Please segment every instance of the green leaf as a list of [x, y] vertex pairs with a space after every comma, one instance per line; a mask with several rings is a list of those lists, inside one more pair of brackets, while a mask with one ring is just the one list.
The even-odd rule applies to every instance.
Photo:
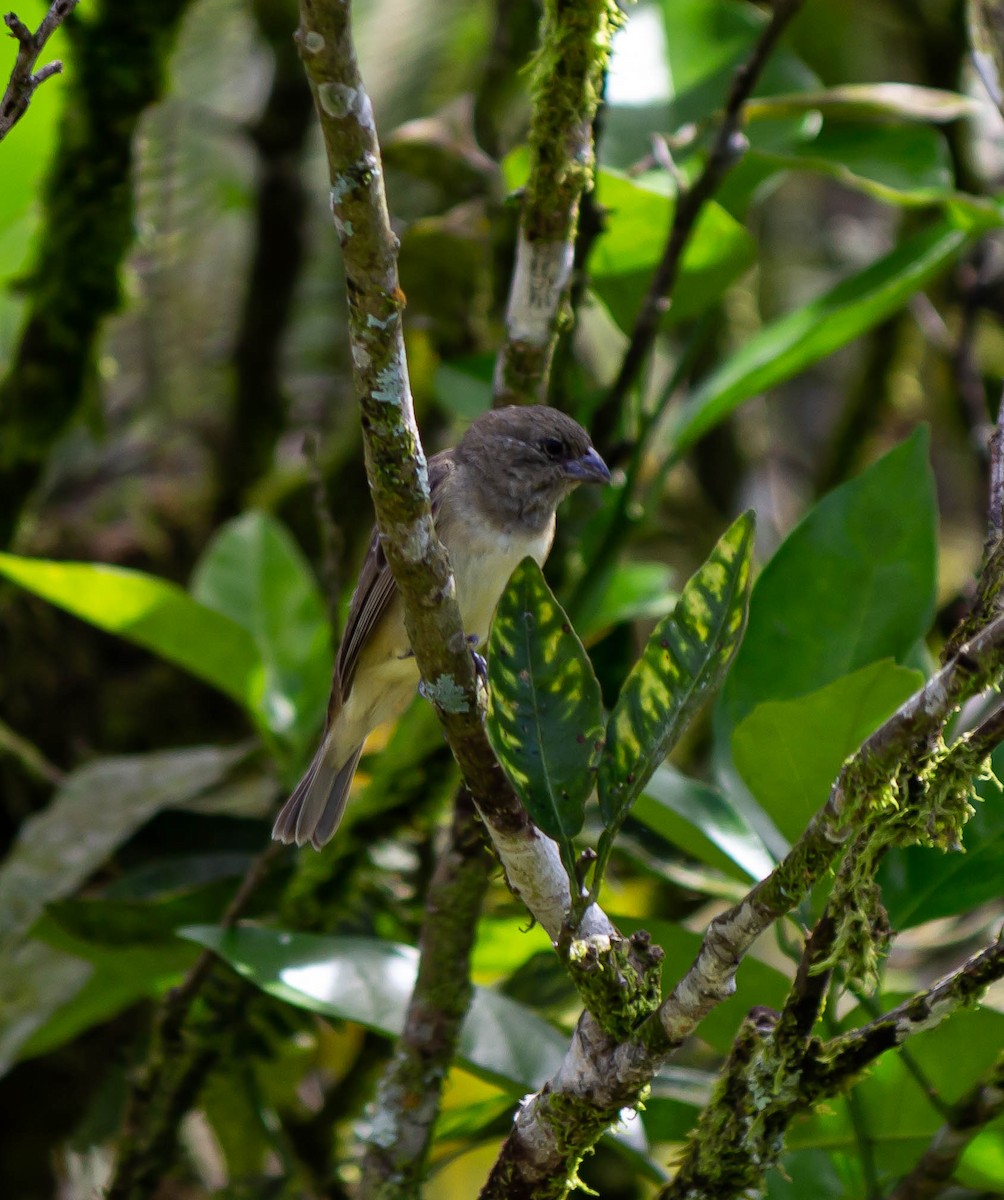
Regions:
[[764, 327], [746, 345], [696, 387], [677, 411], [668, 433], [676, 457], [682, 456], [693, 444], [747, 399], [779, 384], [853, 340], [897, 311], [919, 290], [954, 262], [973, 234], [946, 219], [903, 242], [889, 254], [845, 280], [820, 297]]
[[[868, 1129], [877, 1169], [887, 1177], [894, 1177], [909, 1169], [928, 1145], [933, 1134], [944, 1124], [944, 1113], [938, 1110], [898, 1053], [884, 1053], [871, 1064], [866, 1075], [853, 1088], [859, 1126]], [[987, 1007], [958, 1010], [935, 1027], [910, 1037], [907, 1044], [912, 1066], [933, 1082], [942, 1101], [949, 1105], [955, 1103], [987, 1072], [999, 1047], [1004, 1043], [1004, 1015]], [[860, 1142], [844, 1098], [835, 1098], [790, 1127], [787, 1142], [792, 1149], [825, 1147], [859, 1154]], [[867, 1023], [872, 1013], [859, 1006], [840, 1023], [846, 1030]], [[883, 996], [882, 1008], [887, 1009], [908, 997], [903, 996]], [[869, 1193], [851, 1189], [849, 1195], [863, 1197]]]
[[625, 682], [607, 726], [607, 743], [601, 756], [597, 780], [601, 813], [608, 830], [615, 830], [698, 709], [719, 686], [739, 646], [745, 624], [752, 573], [754, 518], [749, 512], [740, 517], [721, 538], [708, 560], [687, 583], [673, 612], [657, 625], [642, 655]]
[[487, 730], [493, 749], [534, 822], [567, 849], [583, 824], [585, 803], [594, 786], [595, 766], [604, 731], [600, 690], [587, 655], [533, 558], [525, 558], [514, 572], [496, 610], [488, 642], [488, 673], [489, 695]]
[[0, 575], [97, 627], [145, 647], [224, 692], [249, 710], [253, 710], [262, 664], [251, 635], [235, 621], [194, 600], [175, 584], [137, 571], [107, 565], [49, 561], [0, 553]]
[[248, 756], [247, 747], [227, 749], [208, 747], [94, 761], [70, 775], [44, 810], [24, 821], [11, 851], [0, 868], [0, 938], [11, 939], [25, 932], [40, 915], [46, 904], [72, 894], [110, 854], [161, 808], [183, 806], [223, 781], [231, 769]]
[[[645, 182], [635, 181], [609, 169], [597, 172], [596, 199], [607, 214], [605, 232], [597, 242], [588, 262], [592, 288], [607, 306], [620, 327], [629, 331], [637, 314], [639, 299], [663, 253], [675, 206], [664, 175]], [[682, 258], [680, 281], [663, 322], [668, 324], [695, 317], [719, 300], [729, 284], [747, 269], [755, 257], [755, 243], [744, 227], [716, 203], [704, 206]]]
[[617, 624], [638, 619], [658, 619], [670, 612], [679, 598], [670, 588], [672, 572], [665, 564], [652, 562], [624, 562], [615, 564], [602, 584], [598, 593], [594, 593], [580, 628], [581, 637], [587, 641], [597, 638]]
[[[107, 946], [78, 938], [61, 928], [48, 916], [36, 926], [36, 932], [55, 961], [90, 964], [79, 988], [60, 997], [60, 1002], [51, 1005], [47, 997], [42, 1008], [45, 1017], [19, 1047], [17, 1057], [21, 1059], [50, 1052], [95, 1025], [106, 1021], [139, 1000], [159, 997], [180, 982], [196, 957], [192, 947], [172, 939], [168, 941], [135, 942], [125, 946]], [[31, 940], [26, 947], [34, 947], [39, 943]]]
[[774, 868], [775, 860], [756, 831], [725, 794], [717, 789], [685, 776], [668, 763], [658, 767], [631, 811], [633, 817], [699, 861], [736, 877], [761, 880]]
[[928, 434], [923, 427], [853, 480], [835, 489], [819, 502], [786, 539], [759, 576], [751, 596], [749, 624], [742, 647], [722, 693], [717, 720], [719, 731], [731, 730], [760, 703], [803, 696], [859, 668], [889, 656], [901, 662], [928, 630], [934, 611], [936, 580], [936, 503], [933, 477], [928, 462]]
[[954, 194], [954, 176], [949, 146], [942, 132], [925, 126], [883, 126], [859, 122], [827, 122], [814, 136], [794, 141], [790, 147], [752, 152], [751, 158], [777, 168], [809, 170], [826, 175], [885, 203], [920, 206], [946, 200]]
[[847, 118], [945, 123], [978, 113], [982, 106], [970, 97], [953, 91], [897, 82], [849, 84], [823, 89], [776, 95], [748, 101], [743, 110], [748, 121], [817, 110], [824, 116], [839, 116]]
[[799, 837], [809, 820], [824, 803], [844, 760], [908, 697], [924, 683], [923, 675], [886, 659], [860, 669], [808, 695], [784, 701], [768, 701], [755, 708], [738, 726], [732, 736], [733, 761], [753, 794], [781, 832], [792, 842]]
[[324, 718], [332, 673], [331, 633], [324, 602], [307, 561], [284, 526], [264, 512], [248, 512], [221, 527], [194, 571], [190, 587], [193, 599], [243, 627], [252, 636], [263, 666], [254, 701], [266, 727], [301, 746], [313, 737]]
[[[734, 71], [747, 57], [767, 20], [767, 15], [752, 6], [732, 0], [661, 0], [660, 6], [665, 26], [671, 84], [674, 100], [667, 128], [677, 129], [690, 122], [705, 122], [709, 114], [719, 110], [729, 89]], [[767, 95], [819, 88], [819, 80], [791, 50], [781, 44], [769, 57], [753, 94]]]
[[22, 1054], [31, 1037], [45, 1027], [54, 1012], [82, 991], [94, 971], [89, 964], [35, 941], [28, 941], [3, 950], [0, 968], [0, 1075], [4, 1074]]
[[[373, 938], [306, 935], [252, 927], [224, 930], [214, 926], [198, 926], [179, 930], [180, 935], [214, 950], [244, 977], [269, 994], [304, 1009], [355, 1022], [392, 1037], [400, 1034], [417, 972], [418, 951], [413, 948]], [[486, 988], [477, 988], [460, 1037], [459, 1058], [475, 1072], [515, 1094], [540, 1087], [561, 1066], [568, 1039], [526, 1007]]]

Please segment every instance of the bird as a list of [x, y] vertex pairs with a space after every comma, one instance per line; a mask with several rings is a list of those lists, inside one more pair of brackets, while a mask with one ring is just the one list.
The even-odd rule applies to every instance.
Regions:
[[[464, 630], [472, 646], [484, 641], [496, 606], [515, 567], [528, 555], [542, 566], [553, 544], [557, 506], [581, 483], [608, 484], [611, 474], [580, 423], [548, 405], [502, 407], [484, 412], [471, 423], [455, 447], [434, 455], [428, 463], [432, 515], [437, 532], [449, 556]], [[402, 715], [421, 680], [405, 629], [402, 603], [385, 556], [378, 531], [374, 529], [350, 606], [337, 657], [323, 740], [305, 773], [277, 816], [271, 836], [277, 841], [320, 849], [332, 838], [340, 822], [367, 735], [379, 725]]]

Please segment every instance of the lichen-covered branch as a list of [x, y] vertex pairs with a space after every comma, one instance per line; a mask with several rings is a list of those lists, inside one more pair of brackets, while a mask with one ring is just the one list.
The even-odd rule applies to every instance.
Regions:
[[712, 197], [726, 174], [745, 152], [747, 143], [742, 131], [743, 109], [782, 33], [805, 0], [774, 0], [774, 10], [770, 20], [764, 27], [748, 58], [736, 71], [719, 125], [702, 172], [691, 186], [682, 188], [677, 197], [672, 223], [662, 256], [639, 310], [617, 377], [594, 418], [593, 441], [604, 450], [609, 445], [621, 413], [624, 401], [635, 382], [654, 341], [677, 279], [684, 251], [704, 206]]
[[457, 799], [448, 843], [440, 856], [425, 899], [426, 913], [419, 942], [420, 956], [418, 973], [403, 1032], [393, 1058], [381, 1080], [368, 1124], [367, 1145], [359, 1191], [360, 1200], [405, 1200], [416, 1195], [423, 1180], [444, 1078], [453, 1060], [460, 1029], [471, 998], [470, 957], [483, 899], [490, 879], [490, 862], [485, 853], [481, 827], [470, 794], [462, 788]]
[[[977, 1002], [991, 982], [1004, 976], [1004, 944], [998, 941], [930, 988], [872, 1022], [825, 1044], [813, 1040], [800, 1050], [778, 1037], [777, 1015], [762, 1009], [752, 1011], [741, 1029], [714, 1094], [703, 1113], [674, 1178], [659, 1195], [659, 1200], [726, 1200], [761, 1192], [766, 1172], [779, 1161], [787, 1129], [793, 1118], [847, 1087], [876, 1058], [916, 1034], [932, 1028], [961, 1007]], [[999, 1091], [989, 1099], [1001, 1102]]]
[[571, 281], [580, 201], [584, 190], [592, 186], [593, 157], [592, 124], [600, 98], [612, 34], [620, 22], [619, 8], [610, 0], [545, 0], [540, 45], [533, 73], [533, 112], [529, 137], [530, 176], [523, 194], [515, 263], [506, 314], [506, 336], [495, 365], [494, 404], [529, 403], [543, 401], [560, 328], [561, 313]]
[[0, 142], [26, 112], [36, 88], [47, 79], [62, 71], [63, 63], [57, 59], [35, 71], [35, 65], [49, 38], [75, 7], [79, 0], [54, 0], [45, 16], [34, 34], [13, 12], [6, 13], [4, 23], [19, 44], [14, 66], [0, 104]]
[[964, 1097], [951, 1107], [944, 1125], [938, 1130], [929, 1146], [909, 1173], [902, 1178], [888, 1195], [887, 1200], [933, 1200], [945, 1190], [964, 1152], [975, 1136], [1004, 1111], [1004, 1052], [997, 1059], [991, 1072]]
[[924, 764], [927, 748], [964, 701], [999, 680], [1004, 672], [1004, 617], [999, 617], [962, 647], [953, 658], [881, 726], [845, 764], [826, 803], [779, 866], [740, 902], [711, 923], [696, 961], [656, 1012], [643, 1021], [628, 1042], [608, 1035], [587, 1012], [580, 1021], [564, 1064], [544, 1089], [523, 1105], [481, 1199], [500, 1200], [504, 1197], [562, 1197], [580, 1159], [619, 1110], [639, 1102], [651, 1077], [712, 1009], [734, 993], [736, 972], [749, 947], [773, 922], [797, 906], [841, 854], [851, 836], [865, 825], [890, 782], [905, 763]]
[[[533, 827], [495, 759], [484, 732], [474, 671], [462, 627], [449, 563], [432, 523], [426, 463], [414, 415], [402, 330], [404, 298], [399, 286], [396, 261], [397, 241], [390, 228], [378, 142], [370, 102], [360, 76], [351, 39], [349, 4], [342, 0], [301, 0], [301, 22], [297, 37], [319, 115], [329, 163], [332, 212], [345, 263], [354, 379], [361, 406], [368, 475], [384, 549], [404, 603], [408, 633], [423, 679], [433, 681], [428, 690], [467, 785], [485, 821], [511, 884], [554, 940], [558, 937], [570, 903], [568, 883], [556, 846]], [[583, 936], [615, 932], [596, 905], [587, 910], [579, 929]]]
[[[345, 264], [354, 383], [360, 400], [368, 476], [384, 551], [404, 603], [407, 632], [422, 676], [468, 788], [481, 813], [511, 884], [554, 940], [558, 938], [571, 904], [568, 880], [555, 844], [534, 828], [495, 759], [484, 732], [478, 688], [460, 618], [450, 565], [432, 524], [426, 463], [414, 415], [402, 329], [404, 298], [398, 283], [397, 242], [390, 227], [380, 154], [371, 104], [362, 82], [352, 42], [349, 4], [344, 0], [301, 0], [297, 40], [315, 101], [325, 143], [330, 175], [332, 213]], [[424, 1140], [439, 1103], [439, 1084], [452, 1053], [457, 1024], [449, 1012], [430, 1024], [427, 1006], [438, 985], [415, 993], [409, 1014], [408, 1065], [384, 1083], [377, 1136], [384, 1141], [381, 1129], [407, 1135], [416, 1158], [410, 1169], [420, 1172]], [[577, 932], [582, 937], [597, 936], [608, 950], [617, 933], [596, 904], [585, 912]], [[441, 911], [428, 911], [424, 937], [435, 943], [456, 938]], [[410, 1127], [407, 1110], [416, 1085], [411, 1068], [420, 1064], [424, 1089], [421, 1118]], [[373, 1147], [371, 1182], [389, 1167]]]

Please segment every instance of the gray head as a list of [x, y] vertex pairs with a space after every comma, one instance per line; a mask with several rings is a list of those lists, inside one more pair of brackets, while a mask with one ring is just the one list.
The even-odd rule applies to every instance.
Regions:
[[548, 406], [511, 406], [487, 411], [471, 424], [455, 450], [456, 463], [467, 468], [475, 483], [483, 507], [503, 525], [520, 525], [534, 532], [543, 528], [550, 520], [558, 504], [581, 482], [608, 483], [611, 473], [593, 447], [586, 431], [568, 415]]

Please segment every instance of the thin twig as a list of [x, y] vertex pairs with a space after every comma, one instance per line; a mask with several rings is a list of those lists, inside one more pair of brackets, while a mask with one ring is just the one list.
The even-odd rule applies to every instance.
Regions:
[[36, 32], [32, 34], [26, 25], [11, 11], [5, 15], [4, 22], [18, 43], [18, 50], [15, 62], [6, 90], [0, 102], [0, 141], [26, 112], [36, 88], [47, 79], [63, 71], [62, 61], [56, 60], [34, 71], [35, 65], [47, 41], [76, 5], [79, 0], [54, 0]]
[[966, 1149], [975, 1136], [1004, 1111], [1004, 1054], [1000, 1054], [989, 1075], [981, 1080], [960, 1100], [949, 1108], [944, 1123], [934, 1136], [929, 1146], [909, 1173], [903, 1177], [888, 1196], [887, 1200], [933, 1200], [944, 1191]]
[[772, 17], [763, 29], [748, 58], [735, 73], [719, 127], [703, 170], [693, 184], [678, 195], [670, 231], [662, 256], [640, 309], [617, 378], [594, 417], [593, 438], [596, 445], [606, 449], [614, 433], [624, 400], [634, 383], [651, 348], [675, 286], [683, 253], [696, 225], [701, 210], [714, 194], [726, 174], [745, 153], [748, 143], [742, 131], [743, 109], [783, 31], [805, 0], [776, 0]]
[[29, 775], [42, 782], [58, 787], [65, 781], [65, 773], [49, 761], [36, 746], [10, 728], [6, 723], [0, 720], [0, 754], [8, 754], [19, 761]]

